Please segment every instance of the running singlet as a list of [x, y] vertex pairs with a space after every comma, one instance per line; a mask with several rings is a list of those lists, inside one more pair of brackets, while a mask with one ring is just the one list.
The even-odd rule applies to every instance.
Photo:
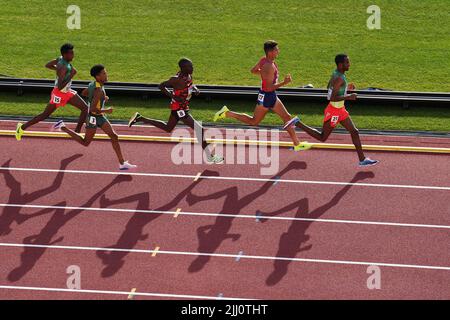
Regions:
[[[62, 65], [66, 69], [66, 73], [63, 79], [64, 83], [66, 81], [70, 78], [70, 74], [72, 70], [72, 66], [70, 63], [66, 61], [60, 56], [57, 60], [57, 66]], [[65, 93], [69, 92], [71, 88], [72, 80], [70, 80], [66, 85], [66, 86], [61, 89], [60, 92]], [[58, 88], [58, 76], [55, 81], [55, 88]]]
[[[266, 62], [274, 65], [275, 68], [274, 77], [272, 81], [272, 84], [276, 84], [278, 80], [278, 69], [277, 64], [273, 61], [270, 60], [265, 57], [262, 57], [259, 63], [259, 67], [262, 68]], [[261, 89], [262, 91], [267, 92], [271, 92], [267, 90], [267, 84], [265, 80], [261, 77], [262, 82]]]
[[189, 103], [192, 96], [193, 88], [193, 81], [191, 75], [190, 75], [185, 76], [180, 74], [182, 73], [178, 73], [177, 76], [178, 77], [185, 81], [185, 87], [181, 89], [175, 90], [175, 88], [173, 94], [175, 97], [179, 97], [183, 99], [182, 103], [177, 101], [173, 99], [172, 98], [171, 105], [171, 110], [189, 110]]
[[[99, 115], [103, 114], [102, 110], [104, 106], [106, 93], [104, 88], [100, 83], [96, 81], [91, 81], [93, 82], [89, 83], [88, 90], [88, 102], [90, 113], [94, 114]], [[102, 92], [101, 96], [97, 103], [98, 104], [92, 107], [95, 107], [91, 109], [91, 104], [93, 100], [94, 94], [96, 88], [101, 88]]]
[[328, 86], [328, 93], [327, 98], [330, 102], [331, 105], [336, 108], [341, 108], [345, 106], [344, 101], [330, 101], [333, 89], [332, 85], [331, 84], [333, 80], [337, 78], [341, 78], [344, 82], [344, 85], [339, 88], [338, 94], [339, 96], [343, 96], [347, 94], [347, 90], [348, 84], [347, 80], [346, 75], [341, 73], [337, 70], [336, 69], [333, 73]]

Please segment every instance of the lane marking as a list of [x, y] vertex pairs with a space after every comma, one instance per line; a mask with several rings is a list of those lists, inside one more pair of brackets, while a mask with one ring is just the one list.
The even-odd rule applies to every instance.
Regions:
[[132, 300], [134, 296], [135, 291], [136, 293], [136, 288], [133, 288], [128, 296], [127, 300], [128, 298], [128, 300]]
[[201, 172], [198, 172], [194, 179], [194, 182], [198, 181], [201, 175]]
[[[337, 260], [297, 258], [278, 257], [268, 256], [242, 255], [241, 258], [257, 260], [284, 261], [317, 263], [326, 264], [349, 265], [371, 266], [374, 265], [381, 267], [403, 268], [433, 270], [450, 271], [450, 266], [444, 266], [419, 265], [409, 264], [386, 263], [374, 262], [354, 261], [344, 260]], [[153, 250], [135, 249], [109, 248], [95, 247], [73, 246], [49, 245], [28, 244], [18, 243], [0, 243], [1, 247], [41, 248], [69, 250], [100, 251], [118, 252], [139, 253], [153, 253]], [[210, 257], [231, 258], [235, 258], [239, 255], [233, 254], [203, 253], [201, 252], [173, 251], [158, 251], [159, 254], [189, 256], [203, 256]]]
[[[430, 153], [445, 154], [450, 154], [450, 148], [422, 147], [400, 146], [378, 145], [362, 145], [363, 150], [375, 151], [396, 152]], [[288, 148], [292, 146], [292, 142], [286, 141], [245, 140], [231, 139], [206, 139], [205, 141], [210, 144], [215, 143], [223, 145], [230, 144], [235, 145], [262, 146], [270, 146]], [[145, 136], [135, 135], [119, 135], [119, 140], [124, 141], [155, 142], [197, 143], [197, 139], [188, 137]], [[70, 139], [70, 136], [64, 133], [58, 132], [26, 131], [23, 137], [56, 138], [61, 138]], [[355, 146], [351, 144], [325, 143], [311, 143], [311, 147], [314, 149], [326, 149], [349, 150], [355, 150]], [[15, 136], [15, 130], [0, 130], [0, 136]], [[109, 136], [105, 134], [96, 134], [94, 138], [96, 140], [110, 140]]]
[[224, 297], [223, 293], [219, 293], [217, 297], [217, 300], [223, 300], [224, 298]]
[[[370, 225], [381, 226], [404, 227], [420, 228], [441, 229], [450, 229], [450, 225], [437, 225], [423, 224], [403, 223], [372, 221], [346, 220], [310, 218], [283, 217], [277, 216], [264, 216], [264, 218], [258, 210], [255, 218], [259, 223], [261, 219], [274, 220], [295, 221], [321, 223], [336, 223], [347, 224]], [[155, 214], [172, 215], [177, 214], [177, 211], [142, 210], [138, 209], [103, 208], [66, 206], [40, 205], [4, 204], [0, 203], [0, 207], [32, 208], [35, 209], [54, 209], [75, 210], [79, 210], [95, 212], [119, 212], [130, 213]], [[254, 219], [255, 215], [215, 213], [199, 212], [184, 212], [180, 211], [179, 214], [190, 216], [215, 217], [239, 218], [248, 219]]]
[[174, 218], [177, 218], [181, 211], [181, 208], [178, 208], [175, 213], [174, 216]]
[[[0, 289], [18, 290], [35, 291], [61, 292], [78, 293], [100, 294], [121, 295], [125, 295], [129, 296], [130, 292], [122, 291], [92, 290], [85, 290], [87, 289], [80, 290], [76, 289], [56, 288], [38, 287], [16, 286], [10, 286], [0, 285]], [[154, 293], [138, 292], [134, 292], [133, 295], [136, 296], [142, 296], [157, 297], [168, 298], [189, 299], [212, 300], [217, 300], [217, 297], [213, 296], [188, 295], [184, 294], [174, 294]], [[258, 300], [256, 299], [234, 298], [222, 298], [225, 300]]]
[[[431, 186], [409, 185], [383, 184], [357, 183], [325, 181], [302, 180], [280, 179], [247, 178], [243, 177], [217, 176], [201, 176], [202, 179], [233, 181], [272, 182], [278, 181], [280, 183], [312, 184], [321, 185], [346, 186], [372, 187], [385, 188], [413, 189], [426, 190], [431, 190], [450, 191], [450, 186]], [[118, 172], [85, 170], [71, 170], [30, 168], [11, 167], [0, 167], [0, 170], [7, 171], [16, 171], [42, 173], [57, 173], [88, 174], [111, 175], [117, 176], [122, 175], [150, 177], [181, 178], [194, 179], [198, 176], [190, 175], [174, 174], [152, 173], [126, 172], [116, 171]]]
[[156, 256], [160, 248], [159, 246], [156, 246], [154, 250], [152, 251], [152, 255], [150, 256], [155, 257]]

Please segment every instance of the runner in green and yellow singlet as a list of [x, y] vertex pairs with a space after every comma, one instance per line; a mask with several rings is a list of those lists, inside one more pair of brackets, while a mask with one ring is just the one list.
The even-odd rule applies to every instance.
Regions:
[[96, 65], [91, 68], [90, 74], [96, 79], [88, 85], [88, 88], [84, 89], [82, 95], [88, 97], [89, 113], [86, 118], [86, 133], [84, 137], [67, 128], [62, 120], [58, 121], [54, 126], [54, 129], [63, 131], [70, 135], [73, 139], [84, 146], [88, 146], [92, 141], [96, 133], [97, 128], [101, 128], [110, 138], [115, 152], [120, 163], [119, 170], [127, 170], [137, 167], [124, 160], [118, 139], [118, 136], [112, 127], [105, 115], [113, 112], [113, 107], [104, 108], [105, 104], [109, 99], [105, 92], [104, 85], [108, 80], [108, 76], [106, 70], [103, 65]]

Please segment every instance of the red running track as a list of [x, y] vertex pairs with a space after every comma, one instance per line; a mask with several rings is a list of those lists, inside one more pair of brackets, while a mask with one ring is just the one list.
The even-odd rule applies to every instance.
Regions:
[[[135, 299], [218, 297], [269, 299], [450, 299], [450, 280], [449, 237], [450, 233], [449, 196], [450, 191], [448, 155], [385, 153], [370, 153], [371, 157], [381, 160], [380, 166], [359, 171], [354, 152], [314, 150], [297, 154], [281, 148], [278, 169], [272, 176], [261, 176], [260, 165], [174, 165], [170, 159], [174, 144], [128, 142], [122, 144], [123, 151], [140, 169], [129, 174], [116, 175], [117, 163], [108, 141], [97, 141], [86, 149], [69, 140], [57, 139], [26, 138], [20, 143], [4, 136], [0, 141], [1, 152], [0, 159], [0, 299], [128, 299], [126, 293], [135, 288], [137, 293], [152, 293], [156, 295], [137, 295]], [[82, 290], [108, 291], [110, 293], [52, 292], [44, 288], [67, 289], [67, 266], [80, 266]], [[381, 274], [381, 290], [368, 290], [367, 285], [369, 265], [379, 266]], [[52, 169], [60, 172], [37, 171], [33, 169]], [[194, 179], [199, 172], [206, 178]], [[151, 256], [156, 246], [160, 252]]]

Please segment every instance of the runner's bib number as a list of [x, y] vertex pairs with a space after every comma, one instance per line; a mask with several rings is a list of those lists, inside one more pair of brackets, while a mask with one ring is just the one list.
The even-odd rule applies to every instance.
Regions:
[[61, 102], [61, 98], [57, 96], [54, 96], [53, 99], [53, 103], [59, 104]]
[[186, 114], [184, 110], [178, 110], [177, 113], [178, 117], [181, 118], [185, 117]]
[[258, 99], [257, 99], [260, 104], [262, 104], [264, 101], [265, 94], [260, 93], [258, 96]]
[[332, 116], [331, 121], [333, 123], [337, 123], [339, 119], [339, 116]]
[[96, 125], [96, 118], [94, 116], [90, 116], [89, 119], [89, 123], [93, 125]]

